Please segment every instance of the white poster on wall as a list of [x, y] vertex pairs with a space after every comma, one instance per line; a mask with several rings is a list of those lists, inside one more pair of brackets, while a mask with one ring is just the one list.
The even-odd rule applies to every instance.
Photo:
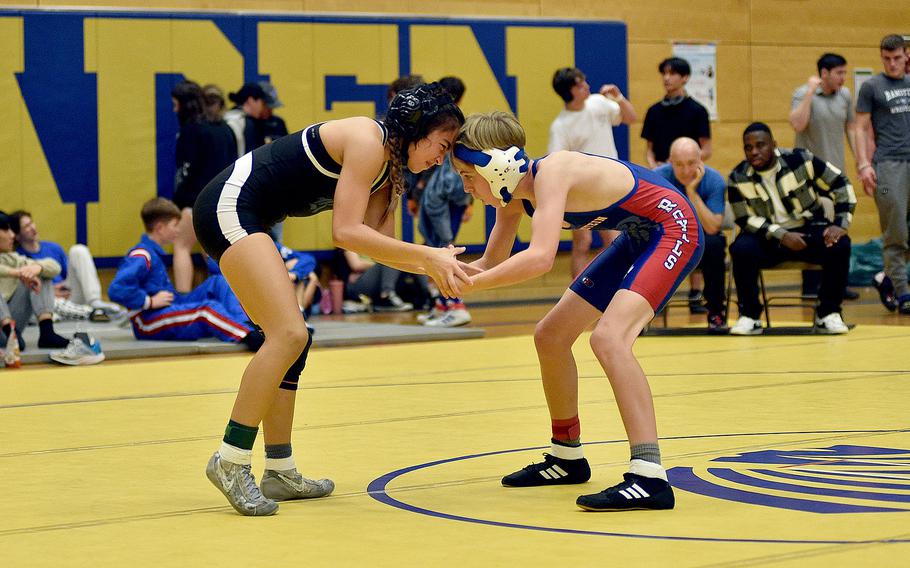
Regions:
[[853, 94], [854, 98], [854, 104], [857, 99], [860, 89], [865, 82], [873, 76], [873, 68], [854, 68], [853, 72], [854, 86]]
[[684, 59], [691, 65], [691, 74], [685, 89], [689, 95], [708, 109], [710, 120], [718, 120], [717, 105], [717, 92], [716, 81], [717, 77], [716, 44], [712, 43], [699, 44], [695, 43], [673, 43], [673, 55]]

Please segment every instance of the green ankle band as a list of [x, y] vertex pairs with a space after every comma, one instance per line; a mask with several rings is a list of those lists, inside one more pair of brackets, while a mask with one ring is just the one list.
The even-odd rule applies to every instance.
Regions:
[[241, 449], [248, 450], [252, 450], [258, 431], [258, 427], [252, 427], [241, 424], [231, 420], [227, 425], [224, 436], [223, 441], [228, 444]]

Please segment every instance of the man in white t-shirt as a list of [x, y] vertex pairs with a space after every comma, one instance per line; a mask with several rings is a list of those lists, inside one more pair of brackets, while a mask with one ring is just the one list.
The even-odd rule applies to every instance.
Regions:
[[[564, 108], [551, 124], [548, 148], [549, 154], [561, 150], [578, 151], [615, 158], [617, 154], [612, 128], [621, 124], [633, 124], [637, 117], [633, 106], [623, 95], [616, 85], [608, 84], [602, 86], [598, 94], [592, 94], [583, 72], [575, 67], [560, 68], [555, 72], [552, 83], [554, 90], [565, 102]], [[572, 264], [572, 277], [577, 276], [587, 264], [592, 241], [591, 231], [583, 229], [573, 231]], [[606, 247], [615, 236], [613, 231], [599, 231]]]

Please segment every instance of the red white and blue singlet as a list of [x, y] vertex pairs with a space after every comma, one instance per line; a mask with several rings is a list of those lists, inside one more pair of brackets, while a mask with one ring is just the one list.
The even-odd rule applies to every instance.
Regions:
[[[689, 273], [699, 264], [704, 248], [704, 235], [693, 206], [684, 195], [661, 176], [643, 167], [620, 160], [614, 160], [626, 166], [632, 173], [634, 182], [628, 194], [616, 203], [603, 210], [587, 212], [565, 212], [564, 221], [574, 229], [613, 229], [622, 233], [588, 265], [570, 286], [572, 290], [600, 311], [604, 312], [618, 289], [629, 289], [646, 298], [656, 314], [660, 311]], [[528, 215], [533, 215], [533, 209], [529, 202], [523, 201]], [[536, 175], [540, 159], [534, 162], [531, 174]]]

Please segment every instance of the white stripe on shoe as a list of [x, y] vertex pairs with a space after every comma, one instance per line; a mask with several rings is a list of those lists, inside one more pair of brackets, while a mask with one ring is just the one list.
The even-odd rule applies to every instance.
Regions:
[[636, 483], [637, 484], [633, 484], [630, 488], [630, 490], [633, 489], [640, 493], [642, 497], [649, 497], [650, 495], [644, 490]]

